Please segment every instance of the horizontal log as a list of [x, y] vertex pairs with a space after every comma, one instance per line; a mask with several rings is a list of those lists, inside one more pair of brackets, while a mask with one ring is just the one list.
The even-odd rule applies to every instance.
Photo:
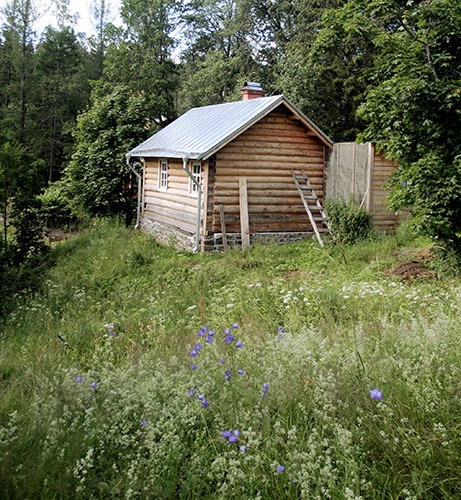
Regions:
[[295, 159], [289, 162], [283, 161], [277, 161], [275, 157], [269, 161], [250, 161], [243, 159], [236, 161], [223, 160], [218, 157], [217, 160], [217, 168], [243, 168], [247, 167], [253, 170], [264, 169], [271, 169], [278, 170], [282, 169], [291, 173], [291, 169], [298, 171], [305, 169], [317, 170], [323, 173], [323, 165], [317, 158], [311, 158]]
[[157, 197], [146, 195], [144, 201], [148, 204], [154, 206], [171, 208], [172, 209], [191, 214], [196, 213], [197, 200], [195, 197], [195, 204], [191, 205], [185, 203], [181, 201], [174, 201], [166, 199], [161, 199]]
[[[248, 190], [263, 189], [263, 186], [267, 186], [267, 189], [288, 189], [295, 188], [292, 178], [287, 176], [286, 178], [275, 178], [273, 182], [266, 177], [253, 177], [249, 178], [248, 183]], [[238, 190], [238, 181], [237, 178], [234, 182], [230, 181], [224, 182], [218, 179], [215, 185], [215, 191], [229, 189], [234, 190]]]
[[265, 138], [269, 143], [273, 140], [280, 142], [289, 142], [291, 138], [295, 142], [301, 141], [306, 144], [313, 144], [318, 143], [317, 139], [308, 135], [303, 131], [294, 131], [281, 128], [255, 125], [240, 135], [242, 140], [248, 140], [249, 138], [260, 137]]
[[[280, 197], [276, 196], [256, 197], [249, 193], [248, 198], [248, 206], [259, 205], [267, 205], [269, 204], [273, 206], [281, 205], [284, 206], [288, 205], [292, 206], [298, 204], [303, 207], [300, 196], [292, 196]], [[217, 204], [222, 204], [226, 206], [234, 205], [238, 203], [238, 197], [234, 196], [222, 196], [217, 194], [215, 195], [214, 202]]]
[[[272, 189], [268, 186], [264, 188], [258, 187], [260, 188], [248, 188], [249, 196], [254, 197], [260, 197], [268, 200], [272, 200], [274, 198], [280, 198], [284, 199], [288, 197], [295, 197], [300, 199], [299, 193], [294, 186], [286, 184], [284, 189]], [[224, 189], [220, 187], [215, 192], [215, 197], [230, 196], [236, 196], [238, 193], [238, 189]]]
[[222, 148], [221, 152], [233, 152], [249, 148], [253, 149], [257, 154], [261, 150], [268, 151], [284, 149], [290, 150], [294, 149], [302, 151], [316, 151], [323, 152], [323, 146], [313, 141], [305, 142], [307, 141], [302, 140], [285, 143], [277, 141], [274, 142], [265, 140], [267, 138], [263, 136], [250, 140], [246, 139], [241, 136]]
[[168, 195], [188, 196], [190, 195], [189, 188], [188, 184], [173, 182], [168, 182], [168, 188], [166, 191], [159, 188], [157, 183], [152, 180], [147, 180], [144, 185], [144, 189], [145, 191], [164, 193], [168, 193]]
[[167, 207], [161, 207], [151, 204], [147, 204], [145, 211], [166, 217], [170, 218], [176, 221], [180, 221], [193, 224], [196, 222], [195, 216], [196, 214], [191, 213], [187, 213]]
[[[284, 182], [280, 179], [284, 178], [293, 183], [293, 180], [291, 174], [291, 169], [287, 168], [277, 168], [279, 169], [271, 168], [252, 168], [251, 166], [247, 166], [247, 168], [225, 167], [221, 165], [217, 166], [216, 174], [217, 180], [222, 181], [229, 182], [229, 178], [233, 178], [243, 176], [254, 178], [265, 176], [266, 178], [266, 183], [275, 182]], [[305, 166], [303, 169], [310, 178], [312, 177], [323, 178], [323, 170], [317, 165], [309, 165], [309, 167]]]
[[[260, 205], [249, 205], [249, 210], [250, 214], [280, 214], [284, 215], [291, 214], [305, 214], [307, 215], [303, 205], [274, 206]], [[239, 206], [235, 205], [224, 205], [225, 214], [234, 214], [239, 213]], [[216, 214], [219, 212], [216, 205], [213, 212]]]
[[[293, 152], [286, 155], [281, 154], [280, 151], [273, 150], [275, 151], [271, 154], [256, 154], [252, 152], [246, 153], [234, 153], [218, 152], [217, 158], [218, 162], [225, 161], [236, 163], [240, 163], [242, 160], [265, 163], [276, 162], [282, 162], [291, 165], [309, 163], [317, 163], [321, 165], [323, 164], [323, 155], [319, 152], [314, 152], [314, 154], [309, 155]], [[297, 168], [296, 166], [291, 168]]]

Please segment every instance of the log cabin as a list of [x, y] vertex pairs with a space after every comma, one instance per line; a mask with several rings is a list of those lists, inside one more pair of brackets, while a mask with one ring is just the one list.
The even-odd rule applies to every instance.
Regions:
[[[128, 164], [133, 159], [139, 159], [144, 167], [139, 178], [139, 199], [138, 222], [142, 230], [151, 234], [158, 240], [184, 250], [222, 250], [232, 245], [247, 247], [253, 242], [290, 242], [312, 237], [329, 231], [322, 216], [313, 217], [305, 199], [315, 197], [320, 212], [324, 191], [325, 153], [333, 147], [332, 141], [307, 117], [282, 94], [264, 98], [264, 92], [259, 84], [248, 81], [242, 90], [242, 100], [192, 109], [132, 150], [127, 155]], [[314, 196], [303, 195], [303, 189]]]

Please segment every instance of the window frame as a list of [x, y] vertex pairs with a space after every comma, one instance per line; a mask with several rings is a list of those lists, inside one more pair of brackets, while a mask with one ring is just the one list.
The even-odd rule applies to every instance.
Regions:
[[[164, 158], [166, 159], [161, 159], [159, 160], [158, 175], [158, 186], [159, 190], [163, 191], [167, 191], [168, 189], [169, 166], [169, 164], [168, 159]], [[164, 170], [163, 166], [166, 166], [165, 170]]]
[[[192, 161], [190, 165], [190, 171], [193, 177], [197, 180], [199, 181], [200, 187], [202, 186], [202, 182], [203, 168], [202, 162], [198, 161]], [[189, 179], [189, 193], [193, 196], [198, 196], [198, 188], [192, 180], [193, 179]], [[197, 166], [199, 168], [199, 172], [196, 173], [194, 170]]]

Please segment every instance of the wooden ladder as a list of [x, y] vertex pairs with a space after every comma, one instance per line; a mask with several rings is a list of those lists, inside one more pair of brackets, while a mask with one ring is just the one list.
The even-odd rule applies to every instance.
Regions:
[[[333, 237], [331, 232], [325, 212], [312, 186], [306, 173], [302, 169], [300, 174], [296, 174], [293, 169], [291, 173], [297, 189], [299, 193], [313, 229], [320, 245], [324, 247], [324, 242], [320, 233], [326, 233]], [[324, 224], [325, 227], [318, 227], [318, 224]]]

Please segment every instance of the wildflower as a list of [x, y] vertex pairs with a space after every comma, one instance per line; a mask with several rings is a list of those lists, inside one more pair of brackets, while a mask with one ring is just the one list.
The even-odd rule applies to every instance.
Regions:
[[245, 370], [241, 369], [242, 370], [238, 370], [238, 373], [241, 375], [245, 374]]
[[240, 431], [238, 430], [233, 430], [232, 433], [234, 436], [239, 437], [240, 435]]
[[195, 346], [195, 350], [198, 351], [200, 351], [203, 347], [204, 346], [200, 344], [196, 344]]
[[223, 438], [229, 438], [231, 435], [230, 431], [226, 430], [223, 430], [221, 434]]
[[205, 398], [203, 394], [200, 394], [196, 397], [201, 401], [203, 401]]
[[203, 400], [202, 402], [202, 406], [206, 408], [209, 407], [209, 404], [207, 400]]
[[383, 396], [383, 393], [377, 388], [374, 389], [369, 391], [371, 399], [382, 400]]
[[238, 329], [239, 326], [238, 323], [234, 323], [231, 325], [233, 329]]
[[279, 325], [278, 330], [280, 333], [284, 333], [285, 332], [282, 326], [280, 326]]
[[225, 328], [224, 333], [227, 335], [229, 335], [231, 331], [229, 328]]
[[262, 398], [265, 399], [267, 398], [267, 392], [270, 384], [264, 383], [261, 390], [262, 390]]
[[201, 329], [198, 334], [199, 337], [204, 337], [205, 334], [208, 328], [205, 324]]
[[195, 390], [191, 389], [193, 390], [189, 390], [188, 393], [191, 397], [194, 396], [195, 392]]
[[235, 346], [237, 348], [242, 348], [243, 346], [242, 342], [240, 341], [238, 341]]
[[243, 446], [239, 446], [241, 447], [239, 448], [242, 453], [243, 451], [243, 453], [247, 451], [248, 447], [247, 445], [241, 445]]
[[191, 364], [190, 367], [192, 370], [195, 370], [199, 367], [195, 364]]
[[285, 472], [285, 467], [281, 465], [278, 465], [277, 468], [277, 473], [281, 473]]
[[230, 378], [232, 374], [232, 371], [231, 370], [227, 370], [223, 373], [225, 373], [225, 381], [228, 381]]
[[195, 349], [191, 349], [190, 352], [190, 356], [194, 358], [198, 355], [198, 351]]
[[210, 344], [214, 343], [213, 342], [213, 337], [208, 336], [205, 341]]
[[224, 340], [225, 340], [226, 343], [231, 343], [234, 339], [234, 337], [230, 334], [226, 336]]
[[222, 357], [219, 361], [220, 364], [224, 364], [225, 363], [225, 359], [223, 358]]
[[231, 444], [236, 442], [238, 438], [236, 437], [238, 436], [232, 435], [228, 438], [229, 443], [231, 443]]
[[208, 337], [214, 337], [215, 334], [213, 330], [210, 329], [208, 333]]
[[97, 384], [96, 382], [92, 382], [91, 386], [90, 387], [94, 390], [96, 391], [97, 389]]
[[147, 427], [149, 423], [149, 418], [145, 418], [144, 420], [140, 421], [139, 420], [139, 424], [143, 427]]
[[81, 381], [82, 383], [83, 379], [81, 376], [77, 376], [76, 378], [76, 382], [80, 383]]

